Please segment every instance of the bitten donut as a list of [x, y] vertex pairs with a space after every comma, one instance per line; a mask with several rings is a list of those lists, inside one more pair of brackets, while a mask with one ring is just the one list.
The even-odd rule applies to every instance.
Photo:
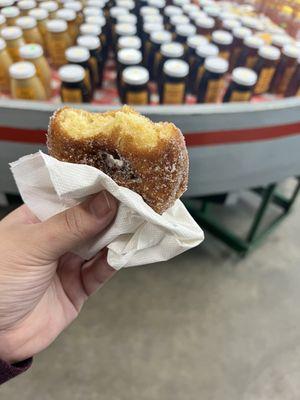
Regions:
[[173, 205], [176, 199], [180, 197], [187, 188], [188, 172], [188, 156], [183, 135], [179, 129], [172, 123], [164, 122], [154, 123], [128, 106], [124, 106], [121, 110], [102, 113], [92, 113], [82, 110], [65, 107], [56, 111], [50, 120], [47, 143], [50, 155], [62, 161], [85, 164], [98, 168], [113, 179], [118, 185], [126, 187], [140, 194], [144, 200], [152, 209], [161, 214]]

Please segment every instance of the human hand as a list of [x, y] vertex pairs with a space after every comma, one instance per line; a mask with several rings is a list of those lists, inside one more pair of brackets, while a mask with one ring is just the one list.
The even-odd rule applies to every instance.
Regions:
[[10, 214], [0, 222], [0, 359], [12, 363], [24, 360], [46, 348], [77, 316], [86, 299], [116, 272], [113, 268], [108, 265], [105, 250], [101, 251], [91, 260], [86, 262], [81, 258], [71, 253], [74, 248], [100, 233], [113, 221], [117, 210], [117, 201], [108, 193], [103, 191], [81, 204], [55, 216], [44, 222], [40, 222], [25, 205], [22, 206]]

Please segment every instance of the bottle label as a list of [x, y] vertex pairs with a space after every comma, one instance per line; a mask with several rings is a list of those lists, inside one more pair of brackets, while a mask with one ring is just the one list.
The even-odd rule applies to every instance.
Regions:
[[237, 91], [233, 91], [230, 97], [230, 102], [236, 102], [249, 101], [251, 98], [251, 91], [239, 91], [235, 90]]
[[218, 56], [219, 57], [220, 57], [226, 60], [229, 60], [230, 52], [227, 50], [223, 50], [225, 51], [221, 51]]
[[248, 68], [252, 69], [255, 66], [258, 59], [258, 56], [248, 56], [246, 62], [245, 67]]
[[259, 75], [258, 81], [255, 88], [255, 94], [261, 94], [266, 92], [269, 90], [270, 84], [274, 75], [275, 71], [275, 67], [271, 67], [267, 68], [263, 68], [260, 74]]
[[97, 59], [94, 57], [90, 57], [89, 62], [91, 68], [94, 81], [96, 85], [99, 83], [99, 73]]
[[223, 88], [224, 83], [224, 79], [222, 77], [221, 79], [213, 80], [208, 81], [207, 90], [205, 97], [205, 102], [208, 103], [213, 103], [218, 101], [220, 93]]
[[278, 87], [277, 92], [281, 94], [285, 93], [286, 90], [290, 81], [292, 78], [296, 68], [296, 66], [291, 66], [293, 67], [288, 67], [284, 72], [281, 80], [279, 83]]
[[15, 89], [15, 97], [18, 99], [24, 99], [33, 100], [36, 98], [35, 93], [35, 91], [33, 87], [23, 87], [17, 86]]
[[127, 104], [138, 105], [144, 105], [148, 104], [148, 92], [146, 91], [143, 91], [139, 92], [127, 92], [126, 95], [126, 102]]
[[165, 83], [163, 87], [163, 104], [182, 104], [184, 101], [185, 87], [185, 83]]
[[61, 95], [63, 102], [77, 103], [81, 103], [82, 101], [82, 93], [80, 89], [73, 88], [75, 89], [67, 88], [62, 88], [61, 91]]
[[205, 71], [205, 69], [204, 65], [203, 65], [199, 67], [197, 72], [196, 81], [196, 87], [197, 89], [199, 85], [203, 75]]

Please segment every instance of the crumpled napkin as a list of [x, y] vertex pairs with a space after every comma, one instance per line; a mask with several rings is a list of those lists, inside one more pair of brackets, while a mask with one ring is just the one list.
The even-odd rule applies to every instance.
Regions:
[[34, 214], [42, 221], [73, 206], [82, 202], [88, 196], [96, 193], [104, 189], [110, 192], [120, 203], [115, 221], [108, 230], [76, 250], [76, 253], [86, 259], [90, 259], [100, 250], [106, 246], [108, 247], [108, 263], [117, 270], [123, 267], [137, 266], [167, 260], [183, 252], [200, 244], [204, 238], [203, 232], [188, 212], [181, 201], [177, 200], [173, 206], [162, 215], [157, 214], [144, 201], [140, 195], [126, 188], [119, 186], [108, 176], [96, 168], [86, 165], [62, 162], [40, 151], [34, 154], [25, 156], [10, 164], [17, 185], [23, 200]]

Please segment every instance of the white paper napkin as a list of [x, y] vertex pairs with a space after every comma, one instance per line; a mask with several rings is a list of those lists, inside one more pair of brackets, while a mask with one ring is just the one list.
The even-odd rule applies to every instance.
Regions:
[[108, 263], [116, 269], [167, 260], [183, 252], [200, 244], [204, 238], [203, 232], [190, 215], [180, 200], [176, 201], [174, 205], [162, 215], [157, 214], [144, 201], [140, 195], [126, 188], [119, 186], [108, 176], [96, 168], [86, 165], [62, 162], [41, 152], [23, 157], [10, 164], [17, 185], [23, 200], [35, 215], [42, 221], [47, 219], [56, 214], [84, 201], [87, 196], [94, 194], [104, 189], [110, 192], [120, 203], [117, 216], [112, 226], [103, 234], [76, 250], [76, 253], [88, 260], [104, 247], [108, 246]]

